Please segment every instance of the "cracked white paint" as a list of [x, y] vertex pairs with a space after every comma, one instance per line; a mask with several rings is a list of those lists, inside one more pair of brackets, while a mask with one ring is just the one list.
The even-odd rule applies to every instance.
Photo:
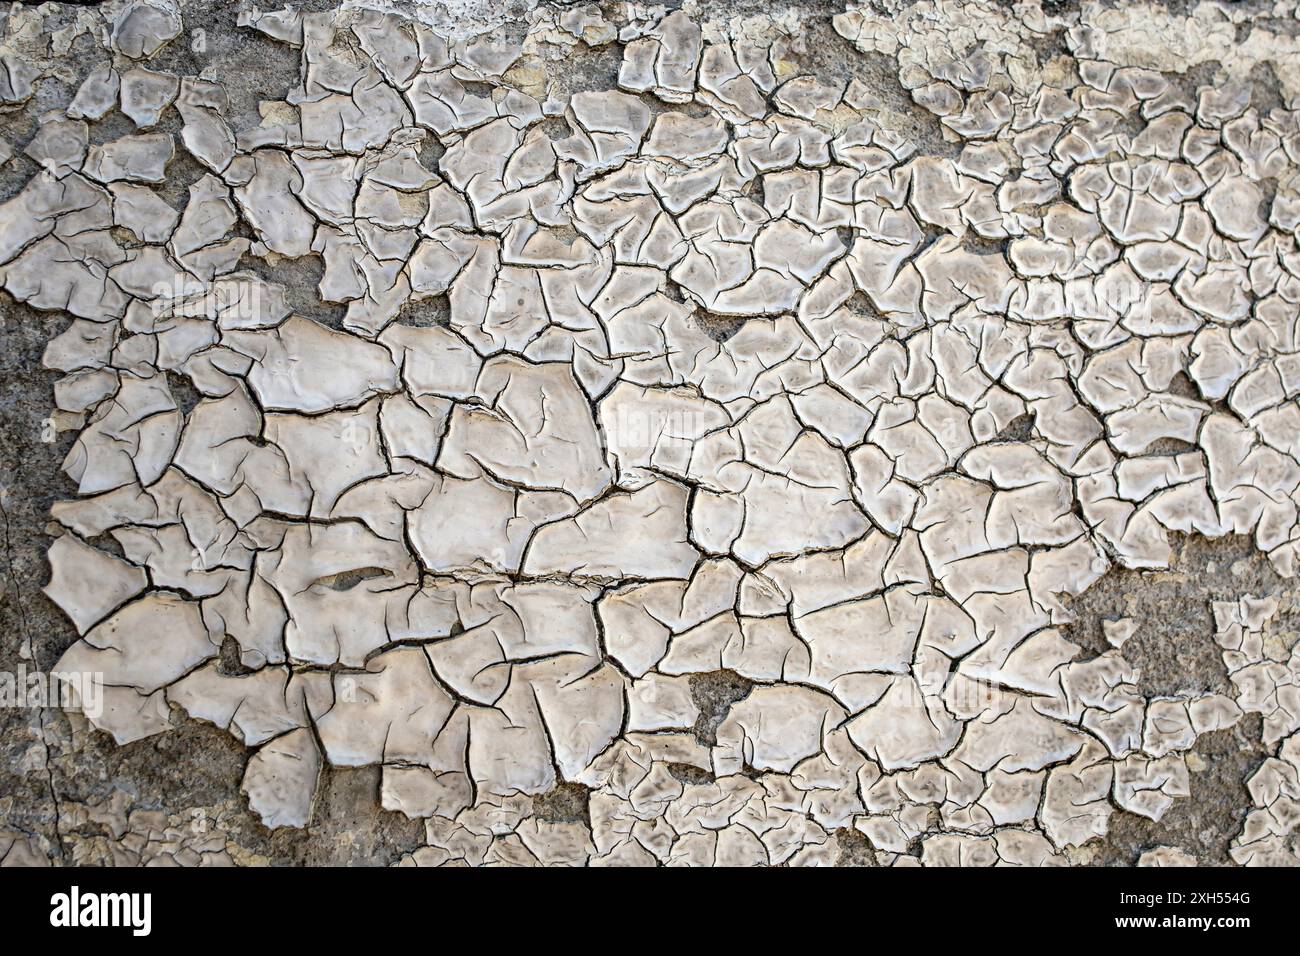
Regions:
[[[1190, 789], [1186, 755], [1201, 736], [1259, 712], [1273, 756], [1249, 780], [1254, 809], [1231, 852], [1242, 863], [1293, 861], [1300, 767], [1300, 668], [1296, 648], [1263, 637], [1276, 605], [1246, 597], [1213, 607], [1235, 695], [1150, 696], [1122, 651], [1134, 622], [1106, 621], [1110, 650], [1092, 658], [1067, 638], [1068, 603], [1114, 567], [1166, 568], [1170, 533], [1249, 534], [1282, 574], [1293, 575], [1300, 541], [1299, 112], [1252, 102], [1247, 74], [1264, 61], [1295, 78], [1296, 40], [1211, 3], [1188, 15], [1085, 5], [1067, 15], [969, 0], [850, 6], [833, 27], [859, 50], [896, 60], [899, 79], [951, 149], [933, 156], [900, 133], [867, 81], [798, 73], [796, 14], [724, 19], [633, 4], [534, 9], [523, 42], [458, 35], [378, 10], [244, 13], [239, 22], [301, 51], [301, 82], [251, 120], [231, 115], [219, 77], [177, 77], [148, 67], [149, 56], [183, 33], [183, 11], [166, 0], [123, 0], [76, 20], [107, 44], [62, 112], [46, 113], [24, 153], [44, 169], [0, 209], [0, 283], [16, 299], [75, 319], [47, 351], [62, 428], [80, 431], [64, 467], [82, 497], [56, 504], [49, 594], [84, 634], [58, 665], [106, 675], [102, 729], [124, 744], [167, 729], [171, 704], [255, 747], [243, 784], [250, 805], [269, 826], [306, 826], [323, 766], [382, 766], [382, 807], [427, 820], [427, 844], [405, 862], [817, 864], [838, 858], [834, 830], [856, 827], [887, 863], [1062, 864], [1065, 849], [1104, 835], [1117, 808], [1157, 820]], [[578, 44], [621, 48], [618, 89], [564, 93], [552, 81]], [[339, 329], [292, 312], [276, 266], [315, 255], [324, 266], [317, 295], [341, 310]], [[756, 684], [703, 738], [689, 677], [723, 669]], [[562, 782], [590, 787], [587, 822], [548, 823], [532, 801]], [[184, 152], [204, 169], [177, 210], [155, 190]], [[0, 99], [29, 103], [38, 73], [7, 52]], [[1213, 59], [1224, 75], [1200, 87], [1177, 75]], [[117, 108], [131, 129], [108, 141], [93, 125]], [[1194, 863], [1183, 848], [1156, 847], [1143, 865]], [[7, 25], [41, 35], [40, 12], [27, 10]], [[1069, 55], [1040, 55], [1043, 39], [1062, 32]], [[200, 396], [188, 411], [173, 389], [183, 378]]]

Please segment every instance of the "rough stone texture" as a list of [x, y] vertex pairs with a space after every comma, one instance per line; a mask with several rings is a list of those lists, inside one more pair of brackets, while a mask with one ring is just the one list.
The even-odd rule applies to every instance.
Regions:
[[[117, 0], [0, 10], [0, 430], [5, 580], [0, 615], [0, 673], [11, 678], [0, 720], [0, 864], [1217, 865], [1300, 863], [1300, 595], [1293, 583], [1300, 537], [1300, 28], [1296, 3], [1126, 4], [911, 0], [811, 3], [299, 3], [278, 12], [218, 2]], [[84, 681], [64, 700], [15, 705], [12, 679], [59, 671]]]

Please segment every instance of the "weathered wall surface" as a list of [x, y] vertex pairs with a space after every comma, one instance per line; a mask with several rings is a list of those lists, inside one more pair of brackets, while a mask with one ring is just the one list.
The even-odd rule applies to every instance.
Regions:
[[1300, 862], [1300, 658], [1295, 578], [1300, 518], [1300, 21], [1295, 4], [914, 3], [305, 3], [269, 13], [247, 4], [121, 0], [0, 11], [0, 268], [4, 585], [0, 619], [0, 863], [843, 865], [1279, 864]]

